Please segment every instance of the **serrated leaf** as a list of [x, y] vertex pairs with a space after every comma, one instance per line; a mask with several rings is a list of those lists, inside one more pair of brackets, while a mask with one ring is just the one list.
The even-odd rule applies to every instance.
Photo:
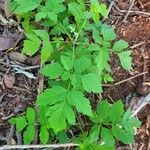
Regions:
[[102, 47], [99, 52], [98, 56], [97, 56], [95, 61], [98, 69], [99, 69], [100, 74], [101, 72], [102, 74], [103, 70], [107, 70], [109, 58], [109, 50], [106, 48]]
[[67, 105], [66, 106], [64, 111], [66, 115], [66, 118], [69, 124], [74, 125], [76, 121], [75, 120], [75, 114], [71, 106]]
[[103, 79], [105, 83], [112, 82], [114, 81], [112, 77], [108, 74], [105, 74], [103, 78]]
[[122, 118], [122, 122], [124, 123], [128, 123], [132, 125], [134, 127], [139, 128], [141, 124], [141, 123], [138, 119], [138, 118], [131, 116], [133, 115], [130, 109], [128, 109], [124, 114]]
[[130, 132], [128, 132], [123, 129], [118, 127], [119, 126], [114, 126], [112, 127], [112, 131], [113, 135], [117, 138], [116, 139], [121, 141], [125, 144], [132, 144], [134, 141], [134, 135], [130, 134], [128, 133]]
[[64, 71], [64, 70], [60, 64], [58, 63], [52, 63], [54, 64], [49, 64], [44, 67], [41, 71], [41, 73], [47, 77], [49, 77], [51, 79], [55, 79], [62, 75]]
[[12, 118], [8, 120], [9, 123], [15, 125], [16, 123], [16, 118]]
[[26, 120], [25, 116], [20, 116], [22, 117], [17, 117], [16, 120], [16, 128], [18, 132], [21, 132], [27, 125], [28, 124]]
[[91, 64], [91, 59], [86, 57], [80, 57], [80, 58], [75, 60], [74, 64], [74, 68], [75, 72], [80, 73], [84, 71], [88, 68], [89, 68], [89, 67]]
[[58, 142], [62, 144], [64, 143], [68, 143], [66, 142], [70, 139], [69, 138], [66, 131], [62, 131], [58, 133], [56, 138], [60, 141]]
[[41, 40], [35, 35], [33, 34], [30, 34], [26, 35], [28, 39], [29, 40], [24, 40], [23, 48], [22, 52], [26, 54], [27, 55], [31, 56], [35, 54], [39, 49], [41, 44]]
[[107, 17], [108, 13], [106, 4], [100, 4], [99, 7], [99, 11], [102, 16]]
[[102, 89], [99, 76], [93, 73], [88, 73], [90, 74], [83, 75], [82, 78], [82, 83], [84, 88], [87, 92], [100, 93], [102, 92]]
[[76, 2], [72, 2], [68, 4], [68, 11], [74, 16], [76, 21], [78, 25], [80, 24], [82, 19], [81, 14], [82, 14], [82, 10], [79, 4], [75, 3]]
[[43, 42], [47, 41], [48, 43], [49, 39], [49, 34], [44, 30], [34, 30], [34, 33], [41, 38], [41, 40], [45, 41]]
[[41, 60], [43, 64], [47, 61], [48, 61], [49, 57], [50, 58], [52, 51], [52, 46], [50, 42], [44, 42], [43, 45], [41, 52]]
[[26, 129], [26, 130], [23, 134], [23, 138], [24, 144], [29, 144], [34, 140], [35, 134], [35, 129], [34, 125], [29, 125]]
[[128, 71], [132, 69], [132, 62], [131, 53], [133, 52], [129, 51], [123, 51], [125, 52], [118, 53], [118, 56], [120, 60], [121, 64], [124, 69], [128, 70]]
[[49, 117], [48, 121], [52, 129], [53, 129], [55, 133], [57, 133], [62, 130], [66, 128], [66, 115], [64, 110], [68, 109], [67, 108], [67, 104], [68, 105], [64, 100], [64, 102], [58, 103], [50, 107], [50, 110], [47, 114], [48, 118]]
[[115, 35], [114, 29], [110, 28], [102, 28], [102, 34], [105, 41], [111, 41], [115, 39], [116, 37], [116, 33]]
[[125, 41], [121, 39], [120, 40], [115, 42], [113, 46], [113, 50], [117, 52], [120, 52], [124, 49], [128, 48], [129, 44]]
[[55, 22], [57, 22], [57, 14], [53, 12], [51, 12], [47, 15], [49, 19]]
[[115, 143], [115, 140], [112, 133], [110, 129], [103, 127], [101, 130], [101, 137], [105, 145], [112, 147], [114, 147]]
[[110, 106], [107, 100], [103, 100], [97, 105], [97, 109], [96, 110], [98, 114], [100, 119], [101, 119], [101, 122], [105, 122], [105, 119], [109, 116]]
[[81, 74], [79, 74], [75, 73], [71, 75], [71, 83], [73, 87], [74, 90], [79, 90], [83, 89], [82, 84], [81, 76], [82, 78]]
[[93, 115], [90, 103], [90, 101], [86, 98], [84, 96], [82, 93], [83, 92], [74, 91], [70, 91], [68, 95], [68, 100], [69, 104], [73, 105], [74, 107], [75, 105], [75, 109], [76, 108], [78, 112], [82, 113], [88, 116], [91, 116], [92, 118]]
[[65, 71], [63, 75], [61, 76], [62, 80], [63, 81], [67, 81], [71, 76], [70, 72], [66, 71]]
[[73, 67], [73, 63], [72, 58], [65, 56], [62, 55], [61, 58], [61, 63], [62, 63], [64, 68], [66, 68], [64, 69], [68, 71], [71, 70]]
[[62, 101], [66, 98], [67, 90], [62, 87], [58, 86], [55, 86], [49, 89], [47, 89], [43, 92], [37, 97], [37, 102], [35, 102], [39, 105], [45, 105], [43, 106], [50, 104], [48, 105], [52, 105], [60, 101]]
[[141, 124], [141, 122], [136, 118], [132, 116], [132, 114], [131, 110], [127, 110], [124, 114], [122, 118], [122, 123], [121, 124], [124, 128], [124, 129], [130, 133], [130, 134], [134, 135], [135, 129], [135, 128], [139, 128]]
[[91, 130], [89, 135], [88, 140], [90, 143], [97, 142], [97, 141], [99, 138], [100, 130], [100, 126], [98, 125], [94, 125]]
[[29, 107], [28, 106], [26, 113], [26, 118], [29, 123], [30, 124], [34, 124], [36, 115], [35, 112], [35, 110], [33, 108]]
[[100, 18], [100, 7], [98, 6], [100, 6], [98, 1], [96, 0], [95, 1], [91, 1], [91, 3], [90, 12], [94, 21], [94, 22], [98, 22]]
[[15, 13], [25, 13], [29, 11], [33, 10], [38, 7], [40, 2], [42, 1], [40, 0], [25, 0], [27, 1], [21, 0], [14, 0], [16, 1], [18, 5], [16, 9], [15, 8]]
[[36, 22], [41, 20], [42, 18], [46, 18], [47, 13], [43, 11], [41, 11], [37, 13], [35, 17], [35, 20]]
[[116, 102], [111, 106], [109, 113], [109, 120], [113, 123], [115, 124], [120, 122], [121, 120], [121, 118], [124, 112], [124, 106], [121, 100], [120, 100]]
[[42, 144], [47, 144], [49, 139], [49, 132], [45, 126], [41, 126], [40, 131], [40, 135], [39, 133], [40, 140]]
[[57, 14], [62, 12], [66, 9], [64, 5], [63, 4], [64, 0], [53, 0], [49, 1], [46, 1], [45, 5], [46, 3], [46, 8], [51, 12], [53, 12]]

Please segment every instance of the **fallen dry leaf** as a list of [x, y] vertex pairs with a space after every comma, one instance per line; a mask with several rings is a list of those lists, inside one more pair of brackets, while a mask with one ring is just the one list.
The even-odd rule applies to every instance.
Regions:
[[15, 80], [14, 76], [13, 76], [11, 74], [5, 75], [4, 76], [4, 80], [3, 78], [5, 86], [8, 88], [13, 88], [14, 82], [15, 84]]
[[0, 51], [5, 50], [6, 50], [15, 46], [16, 46], [17, 43], [23, 38], [23, 34], [18, 35], [20, 34], [11, 34], [9, 35], [0, 35]]
[[4, 35], [0, 35], [0, 52], [2, 50], [6, 50], [12, 47], [13, 47], [14, 43], [15, 43], [15, 39], [12, 37]]
[[18, 61], [24, 63], [22, 62], [26, 62], [25, 61], [27, 58], [28, 57], [23, 54], [18, 52], [12, 52], [10, 53], [9, 54], [9, 58], [14, 61]]

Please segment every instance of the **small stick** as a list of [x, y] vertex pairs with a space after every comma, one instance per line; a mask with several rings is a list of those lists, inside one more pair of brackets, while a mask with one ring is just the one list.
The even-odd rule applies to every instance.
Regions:
[[21, 132], [17, 132], [16, 130], [17, 143], [18, 145], [22, 145], [22, 137]]
[[128, 17], [131, 10], [134, 4], [135, 0], [132, 0], [131, 4], [127, 13], [123, 20], [123, 22], [126, 22], [127, 18]]
[[148, 73], [147, 71], [145, 72], [143, 72], [131, 77], [124, 80], [118, 82], [114, 84], [114, 86], [118, 85], [133, 79], [137, 77], [141, 76]]
[[58, 144], [44, 145], [7, 145], [0, 147], [0, 150], [5, 150], [20, 149], [24, 149], [39, 148], [39, 149], [46, 148], [59, 148], [74, 147], [79, 147], [79, 144], [68, 143], [66, 144]]
[[150, 2], [146, 2], [148, 3], [143, 4], [143, 8], [144, 7], [150, 4]]
[[143, 42], [137, 43], [139, 44], [135, 44], [129, 47], [132, 49], [133, 49], [146, 43], [145, 42], [144, 40]]
[[[130, 11], [130, 13], [133, 13], [146, 15], [150, 16], [150, 13], [141, 11]], [[125, 13], [129, 11], [127, 10], [121, 10], [114, 2], [114, 7], [117, 11], [121, 13]], [[112, 2], [110, 0], [107, 1]]]
[[113, 4], [114, 6], [114, 1], [112, 1], [109, 6], [108, 10], [108, 14], [107, 14], [108, 16], [111, 11]]

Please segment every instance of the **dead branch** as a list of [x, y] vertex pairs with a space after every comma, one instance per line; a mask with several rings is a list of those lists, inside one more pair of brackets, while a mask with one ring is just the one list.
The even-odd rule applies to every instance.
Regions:
[[66, 144], [58, 144], [44, 145], [7, 145], [0, 147], [0, 150], [5, 150], [20, 149], [28, 149], [31, 148], [29, 149], [34, 148], [40, 148], [38, 149], [47, 148], [59, 148], [74, 147], [79, 147], [79, 144], [68, 143]]

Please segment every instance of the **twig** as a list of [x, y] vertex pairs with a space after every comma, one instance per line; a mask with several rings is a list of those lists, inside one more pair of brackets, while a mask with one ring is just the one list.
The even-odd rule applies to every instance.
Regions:
[[129, 47], [132, 49], [133, 49], [146, 43], [144, 42], [146, 41], [143, 41], [137, 44], [135, 44]]
[[[38, 88], [37, 88], [38, 96], [43, 91], [44, 88], [44, 76], [42, 74], [40, 74], [40, 71], [38, 75], [38, 81], [39, 83], [38, 83]], [[33, 144], [37, 144], [38, 143], [38, 126], [37, 125], [35, 127], [36, 129], [35, 137], [33, 142]], [[44, 66], [41, 62], [40, 69], [42, 69]], [[36, 118], [36, 124], [38, 124], [38, 122], [37, 122], [37, 118]], [[35, 107], [35, 109], [37, 111], [37, 108]], [[37, 117], [37, 116], [36, 116]]]
[[[130, 13], [133, 13], [146, 15], [150, 16], [150, 13], [141, 11], [130, 11]], [[125, 13], [129, 11], [127, 10], [121, 10], [114, 2], [114, 7], [117, 11], [121, 13]], [[107, 1], [112, 2], [110, 0]]]
[[18, 68], [23, 70], [27, 70], [36, 69], [41, 67], [41, 65], [30, 66], [22, 67], [24, 66], [14, 65], [9, 65], [14, 68]]
[[108, 14], [107, 14], [108, 16], [111, 10], [113, 5], [114, 5], [114, 1], [112, 1], [109, 6], [108, 10]]
[[8, 116], [0, 118], [3, 120], [7, 120], [15, 115], [16, 114], [11, 113], [13, 114], [11, 114]]
[[144, 4], [143, 5], [144, 8], [145, 6], [150, 5], [150, 2], [148, 2]]
[[34, 148], [40, 148], [38, 149], [47, 148], [59, 148], [74, 147], [79, 147], [79, 144], [68, 143], [66, 144], [58, 144], [44, 145], [7, 145], [0, 147], [0, 150], [5, 150], [20, 149], [28, 149], [31, 148], [29, 149]]
[[16, 130], [17, 143], [18, 145], [22, 145], [22, 137], [21, 132], [17, 132]]
[[131, 10], [134, 4], [135, 0], [132, 0], [131, 4], [128, 11], [123, 20], [123, 22], [126, 22], [127, 18], [128, 17]]
[[118, 85], [133, 79], [137, 77], [141, 76], [148, 73], [147, 71], [145, 72], [143, 72], [133, 76], [124, 80], [118, 82], [113, 85], [114, 86]]
[[4, 97], [7, 93], [3, 93], [0, 97], [0, 104], [1, 102], [2, 101]]

